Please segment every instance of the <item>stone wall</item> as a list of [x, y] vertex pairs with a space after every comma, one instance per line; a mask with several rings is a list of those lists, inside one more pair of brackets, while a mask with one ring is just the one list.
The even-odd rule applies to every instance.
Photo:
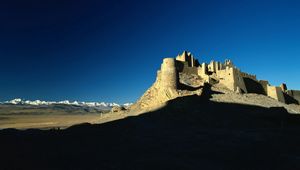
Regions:
[[300, 103], [300, 91], [298, 90], [287, 90], [287, 94], [292, 97], [299, 102], [297, 103]]
[[242, 72], [240, 73], [242, 77], [247, 78], [253, 79], [253, 80], [257, 81], [256, 75], [249, 74], [244, 72]]
[[166, 88], [177, 89], [179, 81], [179, 77], [178, 72], [176, 66], [176, 62], [174, 58], [166, 58], [162, 60], [164, 61], [163, 62], [161, 66], [161, 70], [160, 74], [161, 78], [161, 84], [162, 88]]
[[232, 68], [233, 70], [234, 81], [235, 91], [237, 91], [237, 87], [241, 89], [244, 93], [248, 93], [248, 91], [245, 84], [243, 77], [240, 75], [240, 71], [234, 68]]
[[269, 83], [267, 80], [259, 80], [259, 82], [263, 88], [266, 95], [267, 95], [268, 91], [268, 87]]
[[243, 79], [248, 93], [251, 93], [262, 94], [266, 95], [266, 91], [262, 85], [262, 84], [257, 81], [257, 80], [252, 78], [246, 77], [243, 76]]
[[198, 72], [198, 68], [196, 67], [189, 67], [187, 62], [185, 62], [177, 61], [178, 65], [177, 63], [178, 67], [177, 68], [179, 72], [181, 72], [187, 74], [196, 74], [197, 76]]
[[272, 98], [277, 100], [283, 103], [285, 103], [285, 100], [284, 95], [280, 87], [272, 86], [268, 86], [267, 89], [267, 95]]
[[211, 72], [216, 73], [217, 71], [218, 69], [219, 71], [218, 67], [219, 67], [217, 63], [218, 62], [211, 61], [209, 65], [208, 63], [208, 71]]
[[236, 91], [240, 89], [245, 93], [247, 93], [247, 90], [243, 79], [240, 74], [240, 72], [236, 69], [232, 67], [226, 67], [226, 69], [224, 70], [219, 70], [217, 76], [219, 78], [219, 82], [224, 85], [229, 89], [233, 91]]
[[198, 59], [197, 61], [192, 54], [190, 52], [184, 51], [182, 54], [177, 56], [176, 59], [178, 61], [187, 62], [189, 67], [198, 67], [199, 65]]
[[203, 64], [197, 68], [198, 72], [198, 74], [205, 82], [209, 83], [209, 79], [210, 81], [209, 76], [207, 73], [207, 65], [205, 63], [201, 63]]

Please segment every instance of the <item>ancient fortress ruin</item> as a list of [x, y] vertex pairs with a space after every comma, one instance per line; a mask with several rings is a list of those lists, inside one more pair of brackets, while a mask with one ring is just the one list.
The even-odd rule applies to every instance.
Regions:
[[152, 87], [150, 87], [140, 99], [135, 106], [136, 107], [146, 108], [160, 104], [177, 97], [189, 95], [200, 94], [204, 84], [215, 85], [221, 85], [233, 92], [241, 94], [248, 93], [254, 93], [268, 96], [274, 99], [287, 104], [292, 104], [290, 103], [299, 104], [300, 102], [300, 91], [292, 90], [288, 90], [286, 85], [282, 84], [279, 86], [271, 86], [267, 80], [258, 80], [255, 75], [253, 75], [243, 72], [239, 69], [229, 60], [225, 60], [224, 63], [212, 61], [208, 64], [204, 63], [200, 64], [199, 61], [189, 52], [185, 51], [175, 58], [164, 58], [159, 71], [158, 69], [156, 80]]

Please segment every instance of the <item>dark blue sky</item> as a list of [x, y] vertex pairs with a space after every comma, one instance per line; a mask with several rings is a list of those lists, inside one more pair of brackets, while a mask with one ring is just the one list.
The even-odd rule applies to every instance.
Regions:
[[299, 67], [300, 59], [300, 3], [296, 1], [257, 1], [253, 0], [245, 1], [214, 1], [210, 0], [204, 1], [155, 1], [118, 1], [84, 0], [80, 1], [48, 0], [32, 0], [22, 1], [8, 0], [0, 2], [0, 101], [7, 100], [18, 97], [27, 99], [58, 100], [103, 101], [112, 102], [134, 102], [154, 82], [157, 71], [164, 57], [173, 57], [185, 50], [189, 50], [202, 62], [208, 62], [212, 59], [222, 61], [227, 58], [232, 59], [234, 63], [244, 71], [258, 75], [258, 79], [266, 79], [276, 86], [285, 81], [289, 88], [300, 89]]

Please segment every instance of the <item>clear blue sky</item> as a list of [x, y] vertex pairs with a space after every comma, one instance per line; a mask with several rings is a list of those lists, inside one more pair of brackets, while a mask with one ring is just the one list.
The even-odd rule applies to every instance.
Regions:
[[173, 57], [185, 50], [191, 51], [201, 62], [208, 62], [212, 59], [222, 61], [228, 58], [244, 71], [258, 75], [258, 79], [266, 79], [276, 86], [285, 81], [289, 88], [300, 89], [300, 1], [265, 1], [261, 0], [217, 1], [210, 0], [204, 1], [178, 1], [174, 0], [166, 1], [159, 0], [143, 1], [124, 1], [78, 0], [74, 1], [56, 0], [8, 0], [0, 1], [0, 101], [7, 100], [18, 97], [27, 99], [58, 100], [103, 101], [124, 103], [136, 101], [154, 81], [163, 57]]

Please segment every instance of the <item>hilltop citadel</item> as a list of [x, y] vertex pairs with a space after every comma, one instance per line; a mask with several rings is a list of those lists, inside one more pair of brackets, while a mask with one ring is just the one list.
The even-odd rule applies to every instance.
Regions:
[[215, 61], [211, 61], [209, 64], [205, 63], [200, 64], [200, 62], [189, 52], [185, 51], [174, 58], [164, 58], [159, 71], [158, 69], [156, 80], [152, 87], [150, 87], [140, 99], [134, 107], [138, 106], [142, 108], [146, 108], [160, 104], [177, 97], [196, 94], [199, 95], [202, 93], [202, 88], [205, 84], [222, 86], [231, 91], [240, 94], [253, 93], [268, 96], [280, 102], [288, 104], [300, 104], [300, 91], [294, 90], [288, 90], [286, 84], [283, 83], [279, 86], [273, 86], [266, 80], [258, 80], [256, 76], [243, 72], [234, 65], [231, 60], [227, 60], [223, 63]]

